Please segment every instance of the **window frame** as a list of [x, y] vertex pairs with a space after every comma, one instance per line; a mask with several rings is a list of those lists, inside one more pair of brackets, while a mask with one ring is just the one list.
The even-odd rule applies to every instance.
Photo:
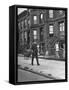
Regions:
[[44, 14], [42, 13], [40, 13], [40, 23], [42, 23], [44, 18]]
[[[59, 23], [59, 29], [60, 35], [65, 35], [65, 23], [64, 22], [65, 21]], [[60, 25], [61, 23], [61, 27]]]
[[[34, 24], [37, 24], [37, 15], [33, 15], [33, 19]], [[36, 18], [35, 20], [34, 18], [35, 16]]]
[[27, 43], [27, 31], [24, 31], [24, 38], [26, 41]]
[[49, 18], [53, 18], [54, 16], [54, 10], [49, 10]]
[[[49, 35], [53, 35], [54, 33], [54, 26], [55, 25], [51, 24], [49, 26]], [[52, 26], [52, 27], [51, 28], [51, 26]]]
[[59, 13], [60, 15], [63, 14], [63, 10], [59, 10]]
[[[36, 40], [37, 40], [37, 30], [33, 30], [33, 39]], [[34, 31], [36, 31], [36, 35], [35, 36]], [[35, 39], [35, 37], [36, 37], [36, 38]]]
[[65, 27], [64, 22], [60, 22], [59, 25], [59, 30], [61, 28], [60, 32], [64, 32], [65, 31]]
[[28, 26], [30, 26], [30, 19], [28, 19]]

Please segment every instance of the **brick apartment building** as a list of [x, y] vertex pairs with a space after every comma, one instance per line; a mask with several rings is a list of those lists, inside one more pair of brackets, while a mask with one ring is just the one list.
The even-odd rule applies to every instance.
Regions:
[[23, 53], [23, 49], [24, 51], [26, 45], [27, 48], [26, 49], [32, 48], [31, 47], [31, 46], [34, 41], [37, 42], [38, 49], [39, 53], [39, 55], [47, 55], [51, 56], [53, 55], [57, 57], [58, 58], [65, 58], [65, 11], [61, 10], [54, 10], [46, 9], [48, 10], [40, 9], [28, 9], [22, 12], [22, 13], [18, 15], [18, 23], [19, 39], [19, 43], [18, 41], [19, 49], [19, 53]]

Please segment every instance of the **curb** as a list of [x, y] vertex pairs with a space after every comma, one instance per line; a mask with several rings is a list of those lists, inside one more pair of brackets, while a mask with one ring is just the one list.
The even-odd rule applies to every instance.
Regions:
[[63, 59], [51, 58], [40, 57], [38, 58], [45, 59], [51, 60], [55, 60], [60, 61], [58, 60], [62, 61], [65, 61], [65, 59]]
[[[60, 61], [58, 60], [63, 61], [65, 61], [65, 59], [60, 58], [62, 59], [57, 58], [59, 59], [55, 58], [49, 58], [51, 57], [47, 58], [49, 57], [45, 58], [47, 57], [39, 57], [38, 55], [38, 58], [43, 59], [53, 60]], [[19, 55], [17, 56], [24, 57], [23, 55]], [[31, 57], [32, 56], [28, 57], [31, 58]]]
[[51, 74], [47, 74], [42, 72], [43, 71], [38, 71], [31, 68], [31, 69], [27, 66], [28, 67], [23, 67], [20, 65], [18, 65], [18, 68], [23, 70], [31, 72], [35, 74], [39, 74], [38, 75], [46, 77], [47, 78], [51, 78], [49, 79], [55, 80], [60, 79], [60, 78], [52, 76]]

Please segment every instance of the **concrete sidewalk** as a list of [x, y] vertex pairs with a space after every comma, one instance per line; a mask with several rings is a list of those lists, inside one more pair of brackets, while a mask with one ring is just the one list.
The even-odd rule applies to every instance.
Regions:
[[47, 76], [48, 77], [56, 79], [65, 79], [65, 62], [60, 61], [58, 60], [59, 61], [45, 59], [39, 59], [39, 61], [40, 65], [38, 66], [37, 66], [35, 58], [34, 60], [34, 64], [32, 67], [31, 62], [31, 58], [26, 58], [19, 56], [18, 57], [18, 64], [21, 68], [34, 72], [38, 74], [42, 74]]
[[[58, 58], [54, 55], [48, 56], [39, 55], [38, 57], [41, 59], [45, 59], [52, 60], [56, 60], [59, 61], [57, 60], [64, 61], [66, 60], [63, 58]], [[18, 54], [18, 56], [23, 57], [25, 56], [22, 54]], [[30, 55], [30, 57], [31, 57], [31, 56]]]

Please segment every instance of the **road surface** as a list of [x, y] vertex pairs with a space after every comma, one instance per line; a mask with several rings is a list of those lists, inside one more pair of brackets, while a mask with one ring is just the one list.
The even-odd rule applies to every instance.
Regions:
[[42, 81], [47, 80], [52, 80], [52, 79], [44, 77], [45, 76], [41, 76], [37, 74], [27, 71], [20, 69], [18, 69], [18, 82], [22, 82], [31, 81], [40, 81], [44, 80]]

